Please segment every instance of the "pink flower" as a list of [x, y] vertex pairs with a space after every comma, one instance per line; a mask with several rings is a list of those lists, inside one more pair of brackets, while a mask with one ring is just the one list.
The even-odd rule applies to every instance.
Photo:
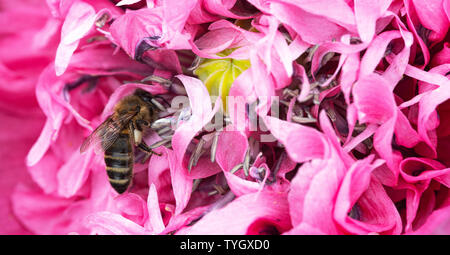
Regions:
[[[449, 27], [449, 1], [345, 1], [239, 0], [139, 1], [52, 0], [45, 3], [3, 4], [0, 25], [0, 110], [2, 147], [0, 154], [5, 161], [0, 201], [2, 233], [9, 234], [180, 234], [359, 234], [449, 234], [450, 182], [450, 84], [449, 43], [445, 41]], [[142, 89], [154, 95], [144, 102], [157, 112], [141, 139], [155, 152], [151, 157], [139, 148], [134, 149], [132, 185], [122, 194], [116, 193], [109, 182], [102, 153], [90, 149], [80, 154], [80, 144], [114, 112], [117, 103], [137, 89]], [[140, 126], [131, 126], [137, 136]]]

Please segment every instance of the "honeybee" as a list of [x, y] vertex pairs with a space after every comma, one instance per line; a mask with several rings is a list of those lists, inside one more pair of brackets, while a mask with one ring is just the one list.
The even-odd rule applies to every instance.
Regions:
[[84, 141], [80, 148], [80, 152], [84, 153], [89, 147], [93, 146], [96, 153], [104, 153], [104, 158], [107, 174], [111, 185], [115, 191], [121, 194], [127, 190], [131, 183], [133, 175], [134, 153], [134, 145], [138, 148], [149, 155], [153, 154], [160, 155], [151, 150], [147, 144], [143, 141], [143, 134], [157, 118], [159, 110], [153, 102], [154, 96], [148, 92], [142, 89], [136, 89], [134, 93], [121, 99], [114, 107], [114, 113], [111, 115], [90, 134]]

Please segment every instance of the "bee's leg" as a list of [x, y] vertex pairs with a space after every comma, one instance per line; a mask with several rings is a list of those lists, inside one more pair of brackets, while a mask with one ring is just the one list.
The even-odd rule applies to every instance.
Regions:
[[157, 153], [152, 150], [143, 140], [137, 147], [146, 154], [146, 155], [141, 162], [143, 163], [147, 161], [151, 156], [153, 154], [157, 155], [158, 156], [162, 156], [162, 154], [161, 153]]

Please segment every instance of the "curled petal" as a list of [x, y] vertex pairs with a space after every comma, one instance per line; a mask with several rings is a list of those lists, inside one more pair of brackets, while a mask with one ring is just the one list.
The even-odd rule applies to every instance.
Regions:
[[433, 0], [425, 4], [424, 1], [412, 0], [415, 10], [422, 25], [433, 32], [430, 34], [428, 39], [432, 41], [439, 41], [443, 39], [448, 31], [450, 23], [448, 18], [445, 12], [446, 10], [444, 5], [444, 1], [440, 0]]
[[235, 19], [244, 19], [251, 18], [253, 13], [249, 13], [248, 11], [245, 11], [245, 8], [232, 8], [236, 6], [236, 4], [242, 2], [238, 0], [225, 1], [223, 0], [203, 0], [202, 3], [204, 6], [204, 8], [213, 14], [227, 17]]
[[309, 127], [280, 120], [273, 117], [267, 116], [263, 119], [271, 132], [286, 148], [287, 153], [293, 161], [300, 162], [304, 162], [312, 159], [323, 158], [327, 150], [327, 142], [321, 133], [314, 129]]
[[190, 36], [187, 32], [183, 30], [185, 24], [190, 12], [195, 5], [195, 1], [186, 1], [182, 2], [176, 1], [164, 1], [162, 5], [154, 8], [145, 8], [134, 11], [129, 11], [115, 20], [111, 26], [110, 31], [113, 38], [125, 51], [131, 57], [137, 60], [141, 60], [144, 52], [150, 49], [160, 48], [171, 49], [184, 49], [189, 48], [188, 43]]
[[[346, 32], [346, 29], [335, 23], [330, 21], [326, 18], [306, 11], [295, 5], [288, 3], [284, 3], [272, 2], [270, 6], [270, 13], [277, 17], [281, 22], [289, 26], [299, 34], [305, 42], [315, 44], [327, 41], [330, 41], [334, 38], [338, 38]], [[299, 15], [303, 19], [298, 19]]]
[[251, 193], [255, 193], [259, 190], [260, 186], [257, 182], [249, 181], [242, 178], [232, 173], [228, 172], [224, 172], [225, 178], [227, 179], [227, 183], [230, 188], [231, 191], [238, 197], [247, 194]]
[[385, 79], [378, 75], [373, 74], [367, 76], [361, 77], [356, 83], [353, 88], [353, 92], [355, 103], [358, 113], [359, 120], [363, 123], [377, 123], [381, 124], [394, 117], [396, 113], [396, 106], [393, 95], [390, 89], [389, 85]]
[[355, 1], [355, 16], [357, 28], [362, 41], [370, 41], [373, 37], [375, 33], [376, 26], [376, 22], [384, 13], [388, 8], [392, 1], [393, 0], [376, 1], [376, 2], [368, 0], [361, 1]]
[[349, 169], [344, 178], [337, 197], [336, 206], [334, 214], [335, 219], [348, 231], [359, 234], [367, 234], [373, 232], [382, 232], [388, 234], [399, 234], [401, 230], [401, 221], [400, 216], [391, 200], [387, 195], [378, 180], [371, 176], [371, 170], [377, 166], [369, 164], [373, 157], [369, 157], [365, 159], [358, 161]]
[[434, 211], [431, 214], [423, 225], [414, 231], [409, 233], [410, 234], [427, 235], [446, 235], [449, 233], [450, 229], [450, 221], [448, 215], [450, 212], [450, 206], [448, 205], [444, 207]]
[[[177, 160], [179, 160], [179, 164], [182, 164], [187, 173], [187, 163], [188, 159], [184, 157], [188, 146], [191, 141], [195, 136], [211, 119], [221, 104], [219, 97], [215, 104], [215, 108], [213, 110], [211, 103], [209, 94], [202, 82], [198, 79], [182, 75], [175, 76], [182, 82], [186, 89], [189, 98], [190, 106], [192, 113], [188, 120], [180, 124], [177, 128], [172, 139], [172, 144]], [[194, 167], [189, 174], [191, 178], [201, 178], [209, 176], [221, 170], [219, 169], [210, 169]]]
[[110, 234], [121, 235], [138, 235], [151, 234], [145, 228], [139, 225], [132, 221], [125, 218], [121, 215], [105, 211], [106, 212], [99, 212], [88, 216], [85, 221], [86, 226], [90, 228], [92, 232], [90, 234], [112, 235]]
[[148, 217], [148, 213], [146, 203], [140, 196], [134, 193], [127, 193], [122, 195], [115, 198], [116, 207], [117, 207], [121, 215], [126, 218], [135, 222], [140, 225], [141, 225], [146, 221]]
[[165, 228], [162, 216], [161, 214], [158, 196], [155, 185], [152, 183], [150, 186], [149, 191], [148, 198], [147, 202], [149, 219], [147, 227], [149, 227], [153, 232], [157, 234], [162, 232]]
[[426, 158], [417, 158], [411, 157], [403, 160], [400, 165], [401, 170], [401, 174], [405, 181], [413, 183], [433, 178], [447, 186], [450, 185], [449, 181], [450, 175], [450, 168], [446, 168], [444, 165], [437, 161]]
[[[238, 197], [230, 203], [221, 209], [215, 210], [207, 214], [190, 228], [178, 233], [182, 234], [196, 235], [201, 234], [233, 234], [237, 235], [250, 234], [258, 234], [263, 233], [268, 230], [275, 231], [281, 233], [291, 228], [288, 210], [288, 206], [285, 194], [272, 192], [261, 192], [260, 194], [252, 193]], [[252, 208], [250, 211], [248, 208]]]
[[192, 189], [192, 180], [187, 176], [187, 172], [183, 169], [181, 163], [180, 165], [181, 160], [177, 158], [177, 156], [173, 151], [168, 151], [168, 158], [170, 169], [173, 191], [176, 203], [175, 214], [177, 215], [181, 213], [186, 206], [189, 200]]
[[307, 224], [324, 233], [331, 234], [337, 234], [341, 233], [339, 228], [334, 222], [332, 218], [335, 198], [345, 167], [334, 152], [330, 157], [324, 160], [320, 159], [316, 159], [305, 163], [301, 166], [291, 183], [291, 187], [288, 196], [289, 208], [293, 226], [296, 227], [300, 225]]
[[248, 140], [246, 136], [240, 132], [236, 131], [223, 131], [219, 136], [217, 146], [216, 159], [218, 163], [225, 172], [229, 172], [232, 168], [242, 162], [243, 162], [248, 146]]
[[[68, 198], [74, 196], [77, 192], [83, 185], [87, 179], [91, 169], [90, 168], [91, 161], [94, 154], [92, 153], [87, 153], [87, 155], [81, 155], [76, 153], [60, 168], [57, 174], [58, 186], [58, 193], [60, 196]], [[78, 169], [75, 172], [74, 169]]]

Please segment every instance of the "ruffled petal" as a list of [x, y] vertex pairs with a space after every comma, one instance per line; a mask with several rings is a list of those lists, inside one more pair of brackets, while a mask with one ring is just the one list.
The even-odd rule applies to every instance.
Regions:
[[[267, 231], [274, 231], [278, 233], [282, 233], [291, 228], [286, 197], [284, 194], [269, 192], [261, 192], [260, 194], [252, 193], [238, 197], [230, 203], [224, 207], [210, 212], [188, 229], [182, 231], [178, 234], [200, 235], [198, 234], [233, 234], [237, 235], [250, 234], [261, 234]], [[262, 220], [266, 224], [260, 224]], [[247, 209], [252, 207], [252, 211]]]
[[58, 47], [55, 58], [55, 67], [56, 75], [60, 75], [64, 73], [70, 61], [70, 59], [73, 53], [78, 46], [80, 39], [84, 37], [87, 34], [94, 24], [96, 16], [94, 8], [88, 4], [81, 1], [77, 1], [73, 3], [68, 12], [64, 23], [62, 27], [61, 36], [61, 41]]
[[112, 235], [138, 235], [151, 234], [146, 229], [132, 221], [127, 219], [121, 215], [105, 211], [106, 212], [99, 212], [88, 216], [85, 221], [87, 227], [91, 228], [91, 234]]
[[142, 60], [142, 56], [144, 52], [152, 48], [179, 49], [184, 49], [189, 48], [188, 43], [190, 36], [187, 32], [183, 30], [185, 24], [190, 12], [195, 6], [195, 1], [186, 1], [182, 3], [178, 1], [164, 1], [162, 5], [154, 8], [146, 8], [128, 12], [116, 19], [112, 24], [110, 30], [111, 34], [114, 39], [125, 51], [129, 56], [137, 60]]

